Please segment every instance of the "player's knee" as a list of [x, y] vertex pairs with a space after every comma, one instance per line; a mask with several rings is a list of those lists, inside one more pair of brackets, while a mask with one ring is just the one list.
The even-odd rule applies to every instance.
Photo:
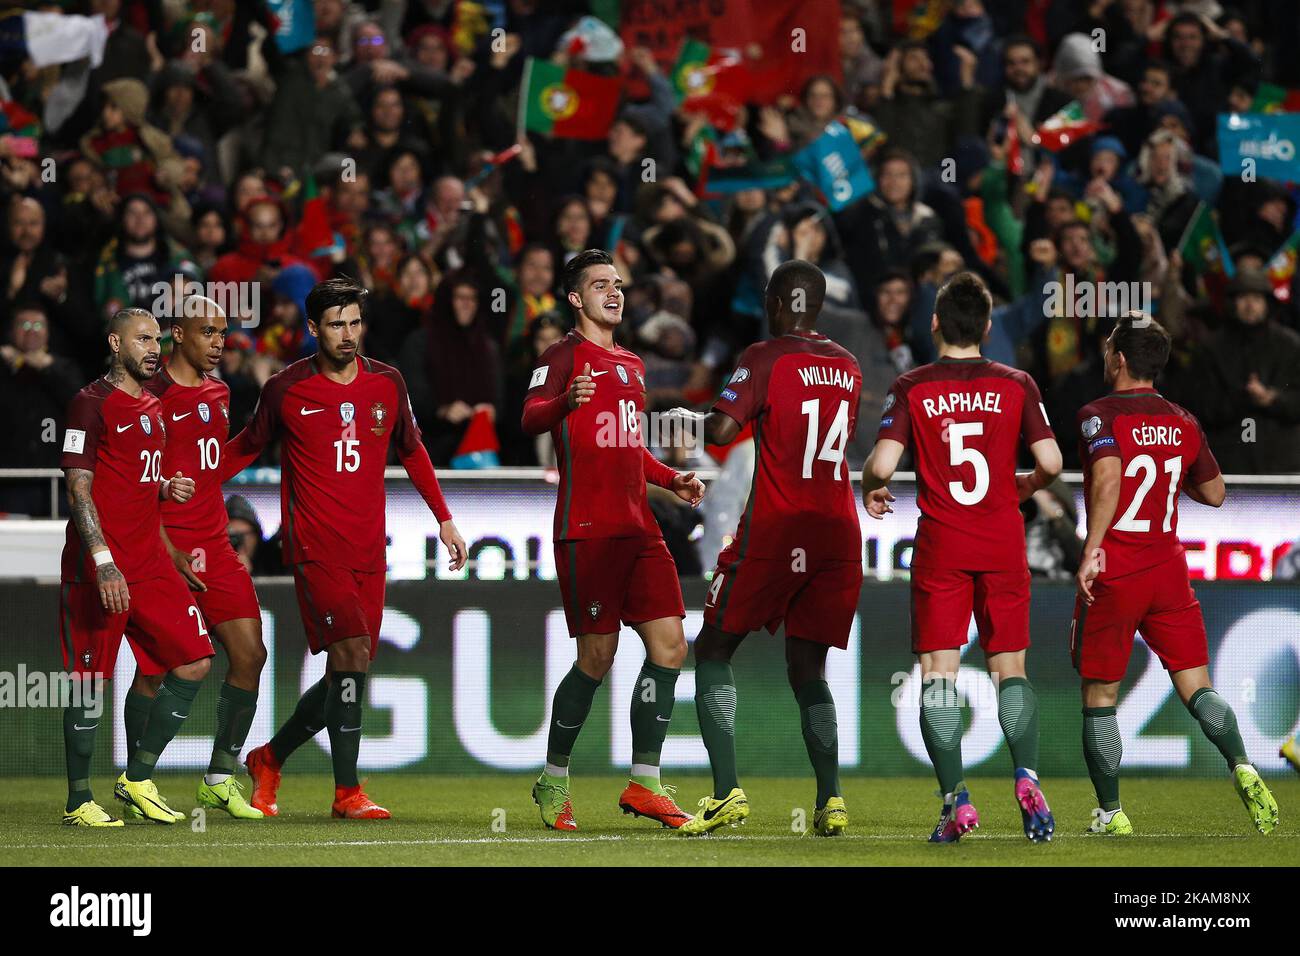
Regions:
[[741, 640], [733, 635], [729, 635], [710, 626], [706, 625], [702, 630], [693, 645], [696, 661], [712, 661], [727, 662], [731, 660]]
[[583, 642], [579, 647], [578, 660], [579, 665], [583, 672], [596, 679], [603, 679], [613, 665], [617, 644]]
[[688, 647], [683, 635], [678, 642], [662, 650], [659, 655], [661, 658], [660, 665], [679, 670], [687, 659]]
[[259, 677], [267, 661], [267, 651], [259, 636], [256, 640], [241, 641], [238, 645], [228, 645], [227, 649], [229, 656], [231, 674], [251, 678], [255, 680]]
[[205, 679], [211, 670], [212, 657], [206, 657], [176, 668], [172, 672], [179, 678], [190, 681], [201, 681]]

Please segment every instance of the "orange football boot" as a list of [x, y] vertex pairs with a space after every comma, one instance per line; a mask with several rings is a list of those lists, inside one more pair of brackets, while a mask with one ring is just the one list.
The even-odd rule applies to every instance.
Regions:
[[247, 754], [245, 764], [253, 784], [253, 792], [248, 803], [268, 817], [278, 816], [277, 794], [281, 781], [281, 769], [267, 744], [255, 749]]
[[624, 813], [656, 820], [666, 827], [675, 829], [693, 818], [689, 815], [677, 806], [672, 798], [673, 788], [664, 787], [665, 793], [658, 793], [630, 780], [619, 799], [619, 805]]
[[336, 787], [336, 795], [332, 807], [332, 816], [336, 818], [374, 820], [391, 819], [391, 812], [371, 800], [359, 786], [355, 787]]

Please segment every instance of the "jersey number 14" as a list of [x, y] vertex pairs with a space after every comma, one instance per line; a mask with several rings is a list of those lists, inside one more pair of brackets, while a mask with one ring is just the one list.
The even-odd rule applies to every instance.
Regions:
[[849, 405], [846, 400], [841, 400], [838, 409], [818, 452], [818, 427], [820, 422], [819, 399], [810, 399], [803, 402], [801, 408], [808, 421], [804, 455], [802, 466], [802, 478], [812, 479], [814, 459], [834, 463], [834, 480], [841, 480], [840, 467], [845, 458], [845, 449], [848, 438], [848, 419]]

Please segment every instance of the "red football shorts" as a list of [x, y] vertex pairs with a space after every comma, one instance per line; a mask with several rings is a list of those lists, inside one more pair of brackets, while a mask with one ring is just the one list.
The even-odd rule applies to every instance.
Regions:
[[374, 659], [380, 634], [385, 598], [385, 572], [369, 572], [318, 562], [307, 562], [294, 566], [296, 592], [309, 648], [315, 655], [334, 642], [366, 635], [370, 641], [370, 659]]
[[661, 537], [637, 537], [581, 539], [557, 542], [554, 546], [556, 567], [570, 636], [618, 633], [621, 622], [631, 625], [669, 617], [684, 617], [685, 611], [675, 563]]
[[1156, 566], [1116, 578], [1097, 577], [1092, 587], [1095, 602], [1089, 607], [1077, 596], [1071, 630], [1070, 647], [1073, 664], [1083, 678], [1111, 682], [1121, 681], [1128, 667], [1135, 633], [1139, 631], [1148, 647], [1159, 657], [1166, 671], [1175, 672], [1208, 664], [1208, 642], [1200, 606], [1191, 587], [1184, 556], [1179, 555]]
[[917, 654], [949, 649], [959, 649], [967, 643], [969, 623], [974, 613], [981, 646], [986, 656], [1024, 650], [1029, 646], [1030, 573], [1026, 570], [1002, 571], [971, 571], [912, 567], [911, 575], [912, 649]]
[[214, 655], [215, 651], [204, 619], [186, 584], [178, 573], [128, 584], [130, 609], [121, 613], [109, 613], [103, 609], [97, 583], [62, 582], [60, 593], [60, 630], [65, 667], [70, 673], [101, 674], [106, 680], [112, 677], [122, 637], [129, 642], [141, 673], [151, 676], [163, 674], [178, 667]]
[[182, 530], [168, 529], [169, 538], [177, 549], [198, 556], [190, 567], [208, 588], [205, 592], [191, 592], [209, 626], [214, 628], [229, 621], [243, 618], [260, 619], [260, 605], [250, 576], [238, 558], [227, 537], [201, 539], [193, 538]]
[[863, 578], [861, 561], [837, 559], [809, 561], [805, 568], [796, 571], [790, 558], [737, 558], [732, 547], [721, 551], [705, 604], [705, 623], [726, 633], [740, 635], [765, 628], [773, 634], [784, 621], [787, 636], [845, 649], [858, 603]]

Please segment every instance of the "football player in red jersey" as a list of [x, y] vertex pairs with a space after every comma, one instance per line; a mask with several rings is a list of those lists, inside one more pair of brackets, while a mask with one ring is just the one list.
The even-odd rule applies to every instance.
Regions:
[[1082, 679], [1084, 754], [1099, 802], [1089, 832], [1120, 836], [1133, 834], [1132, 824], [1120, 805], [1118, 772], [1123, 749], [1116, 713], [1119, 686], [1128, 666], [1135, 632], [1139, 632], [1168, 672], [1180, 699], [1225, 759], [1238, 792], [1258, 832], [1270, 833], [1278, 823], [1278, 805], [1250, 762], [1231, 705], [1212, 688], [1208, 670], [1208, 643], [1200, 606], [1190, 585], [1185, 555], [1177, 534], [1179, 491], [1200, 503], [1219, 508], [1226, 495], [1225, 483], [1198, 421], [1186, 410], [1164, 399], [1153, 386], [1170, 355], [1170, 337], [1161, 325], [1143, 313], [1131, 313], [1118, 321], [1104, 347], [1105, 377], [1113, 392], [1079, 410], [1080, 458], [1084, 464], [1087, 532], [1070, 641], [1071, 656]]
[[747, 797], [737, 781], [734, 733], [737, 693], [730, 659], [749, 633], [766, 627], [771, 634], [784, 622], [789, 683], [798, 703], [803, 737], [818, 782], [813, 827], [820, 836], [842, 836], [849, 817], [839, 788], [836, 707], [824, 672], [829, 647], [847, 648], [862, 581], [862, 537], [844, 449], [854, 436], [862, 378], [853, 355], [814, 329], [825, 298], [826, 278], [814, 264], [794, 259], [778, 266], [768, 283], [764, 302], [772, 339], [747, 347], [704, 423], [707, 442], [728, 445], [747, 422], [754, 422], [756, 462], [748, 503], [731, 543], [720, 553], [705, 606], [705, 624], [694, 644], [696, 709], [714, 777], [714, 794], [699, 801], [700, 812], [678, 832], [697, 836], [748, 817]]
[[[979, 824], [965, 784], [961, 753], [962, 715], [956, 687], [962, 649], [966, 643], [973, 610], [989, 673], [997, 686], [999, 719], [1013, 759], [1015, 793], [1026, 837], [1035, 842], [1050, 840], [1055, 823], [1037, 782], [1038, 704], [1024, 667], [1029, 638], [1030, 581], [1023, 519], [1018, 506], [1060, 473], [1062, 460], [1035, 382], [1027, 373], [983, 358], [979, 349], [991, 326], [991, 296], [981, 280], [971, 273], [957, 273], [939, 291], [930, 325], [940, 358], [897, 378], [886, 398], [877, 442], [863, 472], [863, 497], [869, 515], [878, 520], [890, 511], [888, 484], [907, 445], [911, 444], [916, 465], [920, 518], [911, 562], [912, 644], [921, 666], [920, 726], [945, 802], [931, 842], [953, 842]], [[1032, 474], [1016, 474], [1017, 447], [1022, 438], [1036, 461]]]
[[348, 279], [338, 278], [319, 283], [306, 297], [308, 328], [318, 341], [318, 352], [289, 366], [266, 382], [252, 422], [226, 445], [220, 468], [224, 480], [251, 464], [269, 440], [281, 438], [282, 480], [281, 532], [285, 563], [293, 567], [299, 605], [310, 651], [327, 655], [326, 676], [303, 695], [294, 713], [269, 743], [249, 752], [246, 762], [254, 788], [251, 804], [268, 815], [278, 815], [276, 793], [284, 760], [323, 728], [328, 730], [336, 786], [332, 814], [347, 819], [388, 819], [391, 813], [367, 797], [356, 777], [366, 677], [380, 638], [386, 575], [384, 474], [390, 442], [395, 441], [401, 463], [440, 524], [440, 539], [449, 552], [453, 571], [465, 566], [466, 547], [442, 495], [431, 460], [420, 439], [403, 378], [395, 368], [358, 354], [363, 331], [362, 302], [367, 291]]
[[[179, 473], [163, 480], [162, 459], [166, 433], [160, 404], [143, 386], [160, 368], [161, 333], [157, 320], [144, 309], [126, 309], [112, 316], [108, 337], [112, 363], [107, 374], [79, 391], [68, 408], [61, 464], [66, 474], [72, 518], [67, 524], [60, 588], [60, 631], [66, 669], [83, 678], [111, 678], [124, 631], [142, 674], [162, 678], [146, 715], [147, 723], [114, 790], [115, 796], [139, 816], [169, 825], [185, 816], [170, 809], [151, 779], [158, 758], [182, 726], [215, 653], [200, 611], [169, 559], [161, 533], [161, 498], [183, 505], [194, 495], [195, 482]], [[76, 826], [122, 826], [94, 801], [88, 777], [100, 711], [81, 702], [63, 712], [69, 792], [63, 823]]]
[[649, 817], [675, 829], [688, 819], [660, 782], [659, 761], [675, 699], [675, 684], [687, 650], [682, 627], [684, 608], [676, 568], [645, 496], [647, 481], [669, 489], [694, 506], [703, 497], [703, 484], [691, 473], [683, 475], [656, 460], [646, 447], [639, 426], [645, 398], [644, 367], [638, 356], [613, 342], [623, 311], [622, 281], [608, 252], [594, 249], [579, 253], [564, 267], [563, 282], [567, 298], [576, 315], [576, 328], [544, 353], [533, 373], [522, 416], [522, 429], [530, 435], [552, 432], [560, 474], [553, 531], [556, 565], [570, 635], [577, 640], [577, 661], [555, 692], [545, 768], [532, 791], [546, 827], [576, 830], [569, 791], [569, 757], [598, 687], [614, 661], [621, 622], [635, 628], [646, 646], [646, 656], [630, 705], [633, 746], [631, 779], [618, 801], [624, 812]]
[[[238, 819], [262, 819], [264, 813], [248, 804], [234, 775], [256, 708], [259, 679], [267, 655], [261, 636], [260, 608], [250, 575], [236, 557], [227, 533], [228, 520], [219, 479], [220, 452], [229, 434], [229, 387], [213, 374], [221, 360], [228, 320], [219, 303], [199, 295], [186, 298], [171, 323], [173, 350], [164, 367], [145, 386], [160, 402], [169, 434], [163, 452], [163, 474], [179, 472], [196, 477], [196, 496], [183, 506], [165, 502], [162, 509], [164, 540], [176, 568], [187, 581], [209, 628], [226, 650], [229, 668], [218, 695], [216, 733], [208, 770], [198, 785], [198, 804], [223, 811]], [[158, 681], [137, 669], [135, 681], [124, 702], [128, 743], [133, 747], [143, 731]]]

